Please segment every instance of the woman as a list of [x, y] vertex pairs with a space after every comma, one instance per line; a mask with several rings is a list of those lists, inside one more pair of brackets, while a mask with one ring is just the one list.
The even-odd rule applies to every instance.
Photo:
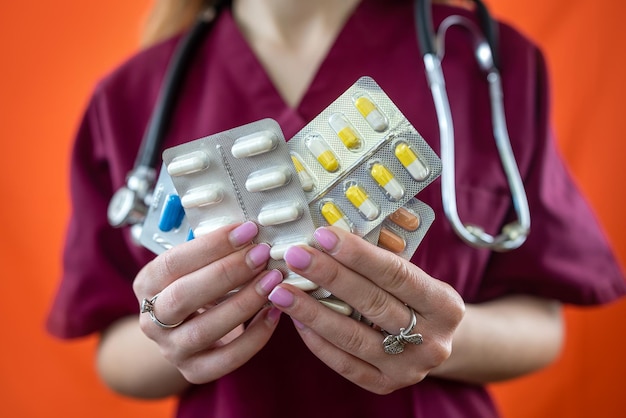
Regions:
[[[251, 244], [259, 229], [251, 222], [225, 227], [155, 257], [133, 244], [129, 232], [109, 227], [105, 210], [113, 191], [125, 183], [180, 29], [196, 14], [201, 2], [156, 2], [153, 38], [166, 38], [136, 55], [99, 83], [78, 134], [72, 164], [72, 195], [75, 209], [66, 242], [64, 278], [48, 323], [52, 333], [66, 338], [101, 332], [97, 367], [105, 382], [123, 395], [147, 398], [180, 395], [178, 416], [241, 417], [311, 416], [406, 417], [494, 417], [498, 415], [482, 384], [527, 374], [552, 362], [559, 353], [563, 336], [560, 303], [595, 304], [611, 301], [626, 293], [623, 277], [593, 216], [565, 170], [550, 133], [545, 63], [538, 49], [507, 25], [499, 25], [502, 75], [512, 144], [528, 194], [534, 228], [524, 246], [508, 254], [472, 249], [458, 239], [444, 219], [438, 181], [418, 195], [435, 210], [438, 217], [410, 263], [334, 227], [321, 228], [314, 234], [323, 251], [293, 246], [285, 256], [290, 268], [344, 299], [377, 325], [371, 328], [326, 308], [304, 293], [283, 283], [278, 272], [265, 270], [268, 246]], [[292, 0], [236, 0], [222, 9], [189, 69], [165, 144], [165, 148], [267, 117], [275, 118], [289, 139], [363, 74], [373, 77], [438, 153], [436, 118], [417, 46], [412, 1], [353, 0], [308, 2]], [[462, 217], [493, 232], [506, 223], [511, 210], [508, 191], [493, 144], [487, 93], [464, 35], [449, 35], [444, 63], [457, 135], [457, 189]], [[390, 355], [384, 352], [379, 327], [397, 335], [403, 327], [423, 335], [423, 344], [407, 344], [402, 354]], [[474, 11], [438, 4], [432, 9], [435, 27], [449, 14], [461, 14], [475, 21]], [[173, 328], [158, 327], [146, 314], [136, 315], [152, 301], [153, 315]], [[236, 295], [213, 307], [228, 290], [242, 286]]]

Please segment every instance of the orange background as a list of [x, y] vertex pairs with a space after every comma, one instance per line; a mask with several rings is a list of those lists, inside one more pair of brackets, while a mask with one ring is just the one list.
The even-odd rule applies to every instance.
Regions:
[[[91, 2], [80, 0], [37, 2], [3, 0], [0, 6], [0, 50], [3, 57], [0, 69], [0, 123], [2, 160], [0, 182], [4, 194], [0, 214], [6, 221], [0, 244], [0, 275], [2, 282], [0, 297], [0, 415], [14, 417], [44, 417], [60, 415], [71, 417], [168, 417], [174, 401], [142, 402], [121, 398], [104, 388], [93, 371], [94, 337], [68, 343], [52, 339], [44, 333], [43, 324], [60, 272], [60, 253], [68, 212], [67, 172], [69, 149], [78, 121], [95, 81], [136, 49], [140, 25], [151, 0]], [[551, 67], [554, 93], [554, 118], [560, 146], [578, 182], [588, 196], [617, 251], [622, 265], [626, 265], [626, 224], [623, 212], [624, 169], [626, 118], [621, 100], [626, 94], [623, 19], [626, 6], [616, 0], [490, 0], [494, 14], [513, 23], [543, 47]], [[610, 306], [586, 309], [567, 307], [567, 342], [562, 358], [548, 369], [525, 378], [492, 386], [505, 418], [538, 417], [609, 417], [626, 416], [622, 377], [626, 375], [624, 319], [626, 299]]]

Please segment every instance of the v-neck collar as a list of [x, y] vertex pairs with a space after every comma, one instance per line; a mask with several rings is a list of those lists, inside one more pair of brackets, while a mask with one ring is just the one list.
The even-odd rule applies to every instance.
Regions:
[[302, 115], [302, 108], [311, 92], [312, 88], [319, 82], [320, 74], [324, 72], [330, 57], [335, 56], [335, 51], [341, 49], [346, 33], [365, 2], [360, 1], [345, 22], [328, 50], [320, 62], [312, 78], [296, 106], [290, 106], [275, 85], [261, 61], [246, 40], [238, 26], [230, 8], [223, 10], [222, 23], [227, 30], [227, 35], [231, 46], [224, 57], [232, 68], [234, 74], [240, 74], [241, 82], [253, 89], [251, 93], [260, 95], [257, 97], [271, 97], [273, 101], [280, 101], [285, 112], [292, 113], [305, 121], [307, 115]]

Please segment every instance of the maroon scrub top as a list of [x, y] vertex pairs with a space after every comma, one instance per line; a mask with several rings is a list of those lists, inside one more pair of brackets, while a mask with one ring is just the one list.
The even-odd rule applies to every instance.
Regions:
[[[436, 181], [417, 196], [434, 208], [437, 218], [411, 261], [433, 276], [451, 284], [471, 304], [507, 295], [524, 293], [581, 305], [606, 303], [626, 293], [625, 281], [594, 215], [572, 181], [555, 146], [549, 123], [549, 91], [545, 63], [539, 50], [510, 26], [499, 24], [500, 50], [506, 114], [513, 148], [526, 186], [532, 218], [532, 230], [526, 243], [514, 252], [498, 253], [468, 247], [454, 234], [442, 211], [440, 181]], [[376, 80], [438, 154], [439, 148], [438, 126], [432, 99], [426, 83], [413, 20], [413, 1], [364, 0], [356, 9], [317, 72], [300, 104], [293, 109], [284, 102], [239, 31], [229, 10], [224, 11], [197, 54], [188, 73], [164, 148], [265, 118], [276, 119], [289, 139], [364, 74]], [[62, 338], [72, 338], [100, 331], [122, 316], [137, 315], [139, 308], [130, 284], [140, 268], [155, 256], [132, 243], [128, 229], [113, 229], [107, 224], [106, 209], [113, 192], [123, 185], [134, 160], [168, 62], [178, 39], [173, 38], [137, 54], [98, 84], [77, 135], [71, 166], [72, 216], [65, 246], [63, 279], [47, 323], [50, 332]], [[215, 382], [192, 387], [180, 398], [179, 417], [395, 417], [497, 417], [496, 409], [482, 386], [431, 378], [383, 397], [364, 391], [330, 370], [304, 346], [289, 320], [283, 319], [267, 346], [244, 366]], [[458, 211], [464, 221], [485, 226], [487, 232], [495, 233], [513, 216], [509, 193], [492, 137], [488, 92], [483, 75], [477, 69], [467, 34], [453, 30], [448, 36], [444, 66], [456, 133]], [[435, 27], [446, 16], [455, 12], [475, 19], [472, 13], [454, 7], [434, 6]]]

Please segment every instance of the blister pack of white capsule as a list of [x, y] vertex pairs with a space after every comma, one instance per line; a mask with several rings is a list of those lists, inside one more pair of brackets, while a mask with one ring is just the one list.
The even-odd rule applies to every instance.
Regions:
[[363, 237], [380, 225], [385, 218], [406, 203], [440, 175], [441, 161], [427, 143], [375, 81], [369, 77], [362, 77], [292, 138], [288, 143], [290, 152], [308, 202], [314, 225], [319, 226], [330, 224], [341, 227]]
[[181, 200], [169, 174], [167, 172], [165, 164], [163, 164], [153, 192], [139, 240], [142, 245], [158, 255], [170, 248], [187, 241], [193, 238], [193, 232], [186, 216]]
[[366, 235], [368, 237], [373, 234], [377, 234], [376, 242], [378, 246], [394, 253], [408, 260], [412, 257], [435, 219], [435, 215], [433, 209], [425, 203], [415, 198], [409, 200], [406, 204], [385, 218], [381, 225]]
[[315, 228], [308, 210], [306, 197], [297, 178], [297, 174], [291, 160], [283, 134], [278, 124], [273, 119], [264, 119], [167, 149], [163, 153], [163, 159], [166, 170], [172, 181], [195, 237], [206, 234], [224, 225], [251, 220], [260, 226], [255, 242], [269, 244], [271, 248], [271, 259], [267, 268], [276, 268], [282, 271], [284, 276], [294, 281], [299, 278], [287, 269], [283, 259], [284, 253], [289, 246], [298, 244], [313, 245], [313, 233]]

